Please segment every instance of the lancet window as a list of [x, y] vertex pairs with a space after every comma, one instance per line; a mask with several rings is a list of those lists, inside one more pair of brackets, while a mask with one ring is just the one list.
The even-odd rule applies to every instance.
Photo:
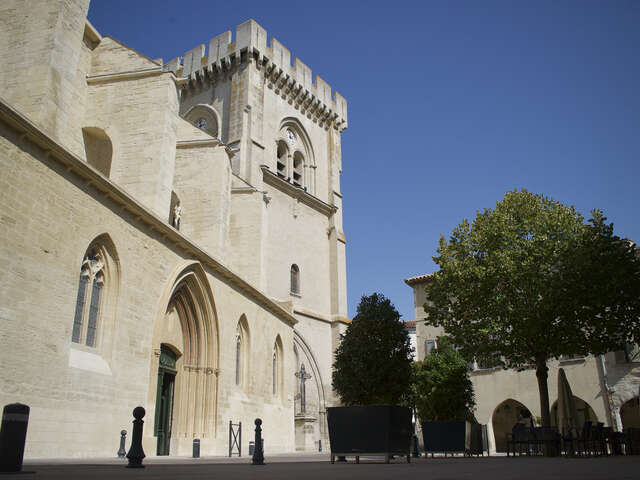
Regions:
[[282, 350], [282, 345], [279, 335], [274, 344], [272, 356], [272, 392], [275, 397], [281, 394], [282, 386], [283, 365]]
[[290, 272], [290, 290], [292, 294], [299, 295], [300, 293], [300, 273], [299, 268], [296, 264], [292, 264]]
[[80, 274], [72, 334], [72, 342], [86, 345], [90, 347], [96, 347], [98, 329], [100, 322], [101, 309], [103, 301], [105, 285], [106, 265], [104, 255], [98, 248], [93, 247], [89, 249], [83, 261]]

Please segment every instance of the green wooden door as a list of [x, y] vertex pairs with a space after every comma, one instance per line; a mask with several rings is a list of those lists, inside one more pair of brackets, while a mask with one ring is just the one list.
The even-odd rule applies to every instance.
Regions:
[[157, 437], [157, 455], [169, 455], [170, 451], [171, 428], [172, 424], [174, 390], [176, 371], [176, 355], [166, 346], [162, 344], [161, 349], [160, 365], [158, 371], [158, 379], [156, 405], [155, 412], [155, 433]]

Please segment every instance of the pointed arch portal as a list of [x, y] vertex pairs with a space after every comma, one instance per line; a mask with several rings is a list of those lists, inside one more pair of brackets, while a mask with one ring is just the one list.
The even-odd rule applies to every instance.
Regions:
[[154, 327], [152, 368], [153, 376], [157, 375], [157, 384], [153, 386], [152, 403], [155, 407], [154, 414], [154, 434], [157, 438], [157, 455], [184, 453], [193, 438], [206, 438], [215, 436], [217, 400], [218, 329], [213, 298], [206, 275], [200, 264], [191, 264], [176, 274], [163, 299], [164, 308]]

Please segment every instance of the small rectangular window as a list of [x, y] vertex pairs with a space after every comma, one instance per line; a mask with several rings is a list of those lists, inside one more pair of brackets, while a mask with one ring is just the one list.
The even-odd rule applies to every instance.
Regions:
[[425, 356], [431, 353], [436, 347], [436, 341], [431, 339], [427, 339], [425, 343]]

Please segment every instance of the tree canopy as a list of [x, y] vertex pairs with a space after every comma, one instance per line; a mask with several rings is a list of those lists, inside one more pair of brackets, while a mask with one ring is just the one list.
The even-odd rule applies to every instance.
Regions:
[[374, 293], [369, 296], [363, 296], [357, 308], [357, 313], [348, 327], [336, 352], [333, 367], [332, 384], [344, 405], [397, 404], [408, 390], [411, 378], [411, 347], [407, 331], [394, 305], [380, 293]]
[[431, 351], [422, 361], [412, 363], [413, 377], [411, 388], [410, 403], [415, 407], [421, 421], [457, 421], [472, 420], [475, 407], [475, 399], [472, 382], [469, 377], [467, 362], [459, 352], [454, 348], [446, 337], [441, 337], [438, 341], [438, 348]]
[[598, 354], [621, 349], [626, 342], [639, 341], [640, 293], [640, 265], [633, 244], [614, 235], [612, 224], [608, 224], [601, 211], [594, 210], [588, 224], [573, 207], [564, 205], [545, 196], [514, 190], [507, 193], [495, 208], [479, 212], [471, 225], [465, 218], [454, 230], [448, 242], [442, 237], [434, 260], [440, 267], [427, 288], [429, 301], [425, 305], [429, 325], [442, 327], [466, 358], [476, 357], [484, 361], [499, 361], [507, 368], [524, 369], [535, 365], [539, 383], [543, 423], [549, 426], [549, 408], [547, 384], [547, 360], [561, 355]]

